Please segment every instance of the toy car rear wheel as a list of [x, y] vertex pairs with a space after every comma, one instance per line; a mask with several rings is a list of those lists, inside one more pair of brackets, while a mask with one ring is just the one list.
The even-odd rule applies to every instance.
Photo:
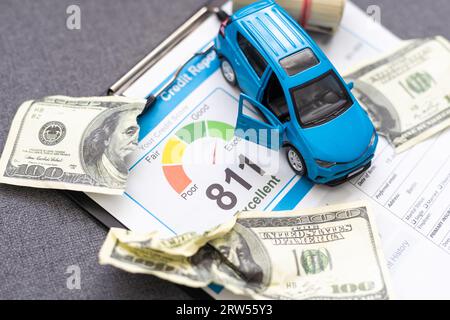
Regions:
[[238, 85], [237, 84], [236, 74], [231, 64], [226, 58], [222, 58], [220, 63], [221, 71], [225, 79], [230, 85], [234, 86]]
[[297, 175], [302, 176], [306, 175], [306, 166], [302, 156], [301, 155], [295, 147], [289, 146], [287, 150], [287, 156], [288, 162], [290, 166], [294, 171]]

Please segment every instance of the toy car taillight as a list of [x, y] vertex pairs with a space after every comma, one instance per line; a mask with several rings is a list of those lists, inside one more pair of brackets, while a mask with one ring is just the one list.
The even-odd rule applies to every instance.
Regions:
[[231, 20], [229, 17], [227, 18], [222, 22], [220, 26], [219, 33], [222, 37], [225, 37], [225, 29], [227, 25], [231, 22]]

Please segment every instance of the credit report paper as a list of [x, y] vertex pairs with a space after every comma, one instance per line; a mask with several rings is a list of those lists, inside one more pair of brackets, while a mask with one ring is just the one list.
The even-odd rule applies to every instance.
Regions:
[[[168, 236], [210, 228], [228, 219], [239, 210], [284, 210], [365, 199], [372, 203], [381, 235], [382, 243], [397, 298], [450, 298], [450, 278], [447, 274], [450, 267], [450, 131], [444, 132], [397, 156], [391, 147], [381, 138], [371, 169], [339, 187], [314, 186], [310, 181], [297, 177], [287, 163], [284, 151], [274, 152], [230, 135], [236, 122], [239, 91], [229, 86], [222, 78], [216, 53], [212, 52], [193, 61], [181, 72], [174, 86], [166, 90], [150, 112], [141, 119], [140, 140], [138, 149], [129, 159], [130, 174], [126, 193], [122, 196], [88, 195], [128, 228], [137, 231], [159, 231]], [[333, 37], [315, 36], [319, 44], [341, 73], [354, 64], [378, 54], [398, 44], [400, 40], [370, 18], [353, 4], [348, 1], [340, 29]], [[131, 97], [145, 97], [157, 90], [178, 66], [213, 40], [219, 28], [219, 21], [213, 15], [186, 38], [128, 89], [123, 95]], [[237, 298], [220, 287], [211, 286], [204, 289], [217, 299]], [[194, 132], [195, 140], [185, 133]], [[224, 8], [231, 10], [229, 2]]]

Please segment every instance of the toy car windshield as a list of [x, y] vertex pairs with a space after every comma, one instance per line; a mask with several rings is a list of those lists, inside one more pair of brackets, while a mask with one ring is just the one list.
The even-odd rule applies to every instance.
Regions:
[[324, 123], [329, 121], [341, 114], [352, 105], [352, 101], [341, 83], [337, 78], [334, 72], [330, 72], [306, 84], [291, 90], [293, 100], [299, 121], [302, 127], [310, 127]]
[[318, 64], [319, 62], [317, 58], [314, 54], [311, 49], [307, 48], [302, 50], [284, 58], [280, 60], [280, 64], [289, 76], [295, 75], [314, 66]]

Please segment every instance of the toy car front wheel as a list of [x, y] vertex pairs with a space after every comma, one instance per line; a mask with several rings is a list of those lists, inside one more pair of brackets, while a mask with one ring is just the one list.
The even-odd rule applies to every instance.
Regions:
[[296, 148], [289, 146], [287, 152], [287, 158], [290, 166], [294, 171], [297, 175], [304, 176], [306, 173], [306, 167], [303, 158]]
[[225, 79], [230, 85], [235, 86], [236, 86], [237, 82], [236, 78], [236, 74], [233, 68], [230, 63], [226, 58], [222, 58], [220, 63], [221, 71]]

